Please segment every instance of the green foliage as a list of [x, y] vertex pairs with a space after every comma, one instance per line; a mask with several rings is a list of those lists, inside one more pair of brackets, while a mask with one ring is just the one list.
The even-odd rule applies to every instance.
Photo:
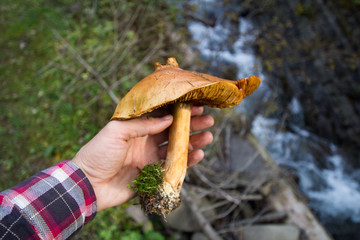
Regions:
[[125, 209], [129, 203], [124, 206], [115, 207], [113, 208], [104, 210], [98, 213], [95, 220], [89, 223], [81, 233], [74, 236], [74, 239], [93, 239], [110, 240], [114, 239], [149, 240], [165, 240], [165, 237], [160, 233], [153, 230], [142, 230], [142, 226], [134, 222], [134, 220], [126, 213]]
[[146, 165], [141, 171], [139, 175], [136, 179], [133, 180], [134, 186], [130, 186], [128, 187], [134, 190], [134, 191], [140, 195], [153, 195], [157, 192], [158, 188], [158, 187], [163, 181], [163, 172], [160, 164], [159, 163], [155, 163], [150, 165]]
[[164, 237], [160, 234], [158, 232], [150, 231], [145, 232], [145, 234], [140, 234], [139, 232], [133, 231], [126, 231], [121, 234], [121, 239], [124, 240], [165, 240], [165, 237]]
[[[0, 161], [0, 191], [12, 186], [41, 170], [63, 160], [71, 159], [81, 147], [93, 137], [109, 120], [115, 108], [115, 101], [108, 95], [111, 90], [115, 96], [121, 97], [139, 80], [153, 71], [153, 62], [162, 61], [170, 55], [181, 59], [182, 53], [177, 52], [169, 36], [175, 25], [181, 26], [178, 16], [179, 12], [174, 1], [140, 0], [107, 0], [97, 1], [87, 0], [75, 2], [70, 0], [2, 0], [0, 4]], [[120, 239], [129, 232], [141, 233], [144, 239], [162, 239], [146, 237], [152, 233], [143, 233], [140, 227], [126, 215], [123, 206], [106, 211], [100, 212], [93, 222], [76, 236], [80, 239]]]

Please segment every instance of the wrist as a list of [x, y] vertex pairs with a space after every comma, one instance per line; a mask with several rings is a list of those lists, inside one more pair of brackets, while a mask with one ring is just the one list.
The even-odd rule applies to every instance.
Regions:
[[86, 169], [86, 168], [79, 157], [75, 156], [70, 162], [71, 162], [81, 170], [84, 174], [90, 183], [91, 187], [95, 194], [97, 205], [97, 211], [104, 209], [101, 202], [101, 199], [99, 199], [99, 196], [101, 196], [98, 192], [96, 185], [93, 178], [91, 176]]

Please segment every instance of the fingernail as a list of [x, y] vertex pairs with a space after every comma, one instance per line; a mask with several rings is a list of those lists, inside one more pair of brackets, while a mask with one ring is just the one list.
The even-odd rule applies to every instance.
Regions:
[[172, 117], [172, 115], [168, 114], [170, 115], [167, 115], [163, 117], [162, 116], [162, 120], [167, 121], [171, 119]]

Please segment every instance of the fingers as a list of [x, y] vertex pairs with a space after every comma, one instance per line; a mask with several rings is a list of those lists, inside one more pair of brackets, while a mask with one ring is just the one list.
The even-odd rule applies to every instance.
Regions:
[[213, 141], [213, 136], [211, 132], [207, 131], [203, 132], [201, 132], [201, 133], [190, 136], [189, 147], [189, 149], [190, 151], [198, 148], [201, 148], [209, 144]]
[[[189, 149], [190, 151], [192, 150], [204, 147], [212, 142], [213, 138], [213, 136], [211, 132], [207, 131], [203, 132], [201, 132], [201, 133], [190, 136], [189, 145]], [[167, 145], [163, 145], [165, 146], [161, 146], [159, 150], [159, 157], [162, 159], [166, 159]], [[189, 160], [190, 158], [190, 153], [189, 154]], [[197, 150], [193, 151], [195, 152]]]
[[203, 150], [199, 149], [194, 151], [193, 151], [189, 153], [188, 162], [188, 167], [190, 167], [196, 164], [201, 161], [204, 157], [204, 155], [205, 155]]
[[[188, 161], [187, 166], [190, 167], [196, 164], [201, 161], [204, 157], [205, 155], [203, 150], [202, 149], [198, 149], [191, 152], [189, 152], [188, 159]], [[165, 154], [164, 152], [162, 157], [159, 158], [164, 159], [166, 158], [166, 148], [164, 145]]]
[[203, 113], [204, 109], [204, 107], [202, 106], [193, 106], [192, 109], [191, 116], [195, 116], [200, 115]]
[[[188, 157], [188, 161], [187, 166], [190, 167], [196, 164], [201, 161], [204, 157], [205, 155], [203, 150], [202, 149], [198, 149], [196, 150], [195, 150], [189, 153]], [[165, 157], [161, 158], [164, 159], [165, 159]]]
[[112, 121], [107, 125], [112, 133], [117, 135], [125, 140], [128, 140], [132, 138], [141, 137], [148, 135], [154, 135], [162, 132], [171, 125], [173, 119], [172, 115], [167, 115], [160, 118], [146, 117], [148, 118], [138, 118], [130, 120], [124, 121]]
[[[194, 132], [203, 130], [210, 127], [214, 125], [214, 120], [212, 116], [208, 115], [204, 115], [200, 116], [196, 116], [192, 117], [190, 127], [190, 132]], [[166, 131], [153, 137], [155, 141], [158, 145], [168, 140], [168, 131]], [[203, 107], [198, 107], [200, 108], [192, 112], [196, 114], [197, 113], [201, 114], [202, 110], [200, 109]]]
[[214, 125], [214, 120], [212, 116], [208, 115], [202, 115], [204, 116], [200, 116], [192, 117], [191, 121], [190, 130], [191, 132], [200, 131], [204, 129], [208, 128]]

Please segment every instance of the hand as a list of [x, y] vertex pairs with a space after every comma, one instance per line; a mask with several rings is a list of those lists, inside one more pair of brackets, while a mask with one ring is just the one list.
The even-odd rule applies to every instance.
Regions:
[[[94, 189], [97, 199], [98, 211], [110, 207], [122, 204], [130, 199], [134, 196], [134, 192], [127, 187], [137, 176], [139, 172], [144, 166], [166, 158], [166, 145], [159, 147], [159, 145], [167, 140], [168, 136], [167, 128], [172, 124], [172, 115], [167, 115], [160, 118], [148, 117], [122, 121], [111, 121], [89, 142], [81, 148], [72, 161], [81, 168], [88, 178]], [[203, 159], [204, 153], [200, 148], [212, 143], [213, 136], [210, 132], [206, 131], [190, 136], [189, 150], [194, 150], [189, 153], [188, 162], [188, 166], [193, 165]], [[200, 131], [213, 125], [214, 121], [212, 117], [208, 115], [199, 116], [203, 113], [203, 107], [194, 106], [192, 110], [191, 131]]]

